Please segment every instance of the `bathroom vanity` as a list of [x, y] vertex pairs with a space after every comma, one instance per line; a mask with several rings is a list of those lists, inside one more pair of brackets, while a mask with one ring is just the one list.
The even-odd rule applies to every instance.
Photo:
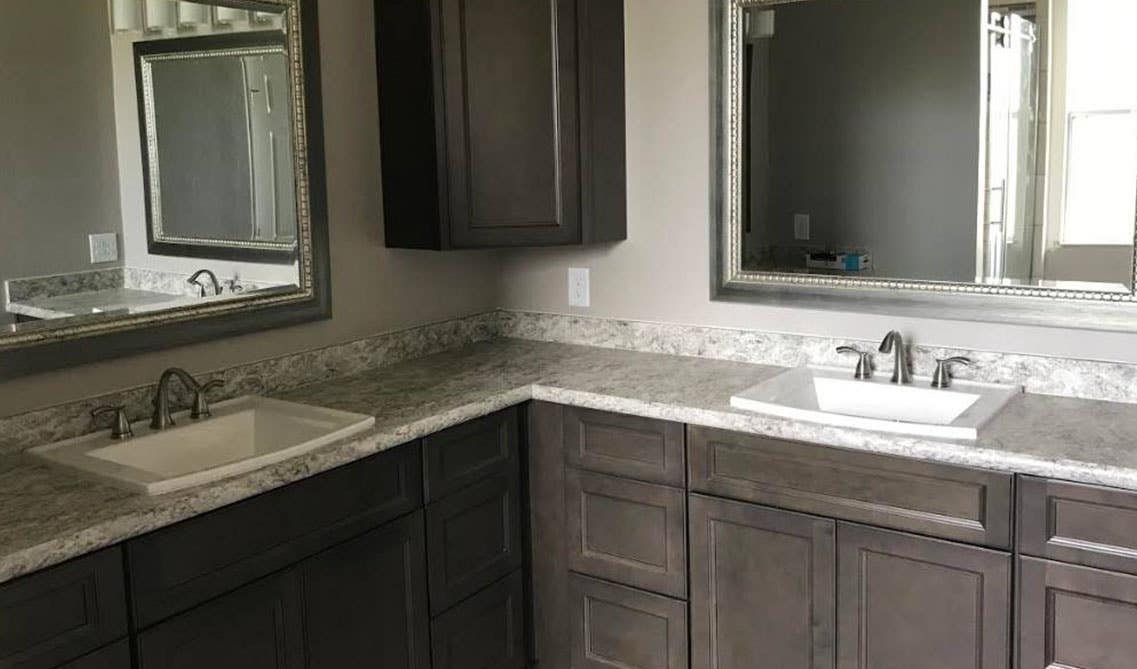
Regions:
[[1137, 603], [1137, 457], [1112, 446], [1137, 434], [1137, 422], [1126, 405], [1030, 395], [1016, 396], [973, 443], [928, 440], [771, 418], [730, 407], [731, 394], [784, 371], [778, 367], [515, 340], [497, 340], [281, 393], [280, 398], [375, 415], [374, 429], [257, 471], [167, 495], [129, 493], [23, 460], [0, 473], [15, 502], [0, 526], [1, 667], [346, 666], [376, 656], [384, 667], [747, 667], [761, 661], [789, 667], [992, 667], [1112, 669], [1130, 661]]

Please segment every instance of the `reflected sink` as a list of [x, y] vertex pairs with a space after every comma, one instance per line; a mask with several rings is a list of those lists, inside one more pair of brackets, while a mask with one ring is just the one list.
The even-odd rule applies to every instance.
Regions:
[[1021, 387], [956, 380], [949, 389], [932, 388], [928, 377], [914, 377], [911, 385], [892, 384], [887, 377], [856, 381], [848, 369], [817, 367], [803, 367], [788, 370], [731, 398], [731, 406], [780, 417], [839, 426], [945, 439], [976, 440], [981, 427], [1001, 411], [1010, 399], [1023, 391]]
[[39, 461], [69, 469], [133, 491], [156, 495], [207, 483], [254, 470], [310, 451], [374, 426], [375, 417], [261, 397], [246, 396], [213, 405], [211, 418], [195, 421], [185, 413], [175, 415], [176, 426], [160, 431], [151, 430], [147, 420], [132, 425], [136, 437], [122, 441], [113, 440], [103, 432], [31, 449], [28, 455]]

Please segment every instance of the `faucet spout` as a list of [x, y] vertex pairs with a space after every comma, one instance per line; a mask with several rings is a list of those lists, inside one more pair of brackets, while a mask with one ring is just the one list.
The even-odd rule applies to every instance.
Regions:
[[899, 331], [893, 330], [886, 335], [879, 348], [880, 353], [892, 353], [894, 357], [894, 368], [891, 383], [908, 384], [912, 382], [906, 346], [903, 337]]
[[208, 269], [200, 269], [187, 279], [187, 283], [198, 287], [200, 297], [206, 297], [206, 284], [201, 282], [201, 277], [204, 276], [208, 278], [212, 288], [214, 296], [219, 296], [222, 292], [221, 286], [215, 274]]
[[153, 403], [154, 409], [150, 426], [153, 430], [163, 430], [175, 424], [170, 411], [169, 390], [169, 383], [174, 378], [178, 378], [186, 389], [197, 393], [201, 387], [189, 373], [180, 368], [171, 368], [164, 371], [159, 380]]

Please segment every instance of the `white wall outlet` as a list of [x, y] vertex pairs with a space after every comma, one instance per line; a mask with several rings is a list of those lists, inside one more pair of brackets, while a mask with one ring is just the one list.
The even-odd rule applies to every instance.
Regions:
[[590, 270], [586, 268], [568, 268], [568, 291], [569, 305], [577, 307], [590, 307]]
[[119, 259], [118, 240], [116, 233], [103, 233], [101, 234], [90, 234], [89, 238], [90, 260], [92, 264], [115, 262]]
[[810, 215], [806, 214], [794, 214], [794, 230], [795, 240], [806, 241], [810, 240]]

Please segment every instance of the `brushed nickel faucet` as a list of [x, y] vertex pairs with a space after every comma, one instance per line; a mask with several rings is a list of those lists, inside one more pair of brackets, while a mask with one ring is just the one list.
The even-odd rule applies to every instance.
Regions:
[[873, 373], [872, 356], [871, 352], [864, 352], [852, 346], [843, 345], [836, 349], [837, 353], [844, 354], [854, 354], [858, 356], [858, 361], [854, 375], [854, 378], [858, 380], [867, 380], [872, 378]]
[[187, 283], [197, 286], [199, 293], [199, 297], [203, 298], [207, 296], [206, 289], [206, 284], [202, 283], [201, 277], [206, 276], [210, 281], [214, 296], [218, 296], [222, 294], [221, 284], [214, 273], [208, 269], [200, 269], [193, 274], [187, 279]]
[[894, 357], [894, 369], [891, 379], [891, 383], [906, 384], [911, 384], [911, 371], [908, 360], [907, 349], [903, 337], [899, 331], [893, 330], [886, 335], [879, 348], [880, 353], [892, 353]]
[[[169, 385], [171, 380], [176, 377], [180, 380], [185, 388], [195, 393], [194, 406], [194, 417], [204, 417], [209, 415], [208, 407], [205, 403], [204, 393], [207, 388], [199, 384], [188, 372], [180, 368], [169, 368], [161, 374], [157, 387], [156, 394], [153, 400], [154, 409], [150, 426], [153, 430], [163, 430], [176, 424], [171, 414], [169, 396]], [[204, 414], [200, 411], [204, 407]]]
[[937, 364], [931, 384], [935, 388], [943, 389], [951, 387], [953, 375], [952, 376], [951, 367], [957, 364], [967, 366], [972, 363], [971, 359], [963, 356], [956, 356], [943, 359], [937, 359]]

